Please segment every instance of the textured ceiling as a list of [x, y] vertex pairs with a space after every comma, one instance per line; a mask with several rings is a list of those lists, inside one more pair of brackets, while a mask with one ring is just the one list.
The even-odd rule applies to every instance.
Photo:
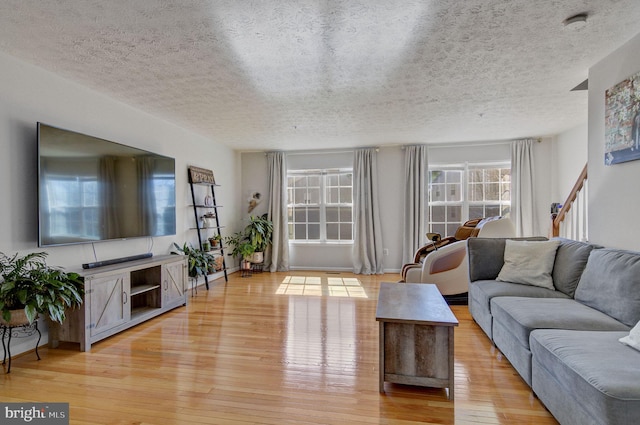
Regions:
[[[0, 5], [0, 50], [32, 63], [178, 125], [240, 150], [309, 149], [415, 143], [434, 143], [491, 140], [552, 135], [587, 121], [587, 92], [569, 90], [587, 78], [588, 68], [640, 32], [640, 0], [443, 0], [439, 1], [393, 0], [325, 1], [193, 0], [1, 0]], [[579, 29], [564, 28], [562, 20], [579, 12], [589, 12], [588, 24]]]

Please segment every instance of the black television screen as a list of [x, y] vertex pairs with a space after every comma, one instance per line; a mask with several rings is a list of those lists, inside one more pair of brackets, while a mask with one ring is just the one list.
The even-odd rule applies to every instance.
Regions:
[[175, 159], [106, 140], [38, 123], [38, 198], [39, 220], [39, 246], [46, 246], [96, 242], [107, 240], [172, 235], [176, 234], [175, 203]]

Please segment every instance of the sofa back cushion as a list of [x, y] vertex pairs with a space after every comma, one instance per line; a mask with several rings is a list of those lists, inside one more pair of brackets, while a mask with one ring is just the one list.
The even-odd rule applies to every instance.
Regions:
[[640, 319], [640, 253], [628, 251], [611, 249], [594, 249], [590, 255], [575, 292], [575, 300], [600, 311], [618, 320], [628, 326], [634, 326]]
[[552, 274], [553, 279], [553, 283], [556, 289], [573, 298], [579, 281], [586, 265], [591, 251], [597, 247], [591, 244], [562, 238], [555, 238], [561, 242], [556, 253], [555, 262]]
[[554, 291], [552, 275], [557, 249], [560, 243], [560, 240], [536, 241], [523, 241], [505, 240], [504, 265], [495, 280], [543, 287]]
[[470, 281], [483, 280], [495, 280], [504, 265], [504, 257], [505, 243], [506, 239], [543, 241], [548, 239], [544, 237], [531, 237], [529, 238], [471, 238], [467, 239], [469, 259], [469, 267]]

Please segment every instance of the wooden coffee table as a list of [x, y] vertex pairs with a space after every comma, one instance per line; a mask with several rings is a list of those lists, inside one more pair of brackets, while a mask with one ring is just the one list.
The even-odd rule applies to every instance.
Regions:
[[379, 381], [380, 392], [384, 392], [384, 382], [442, 388], [448, 388], [448, 398], [453, 400], [454, 392], [454, 327], [458, 325], [458, 321], [434, 284], [389, 283], [381, 283], [378, 298], [376, 320], [380, 322], [379, 329], [380, 370]]

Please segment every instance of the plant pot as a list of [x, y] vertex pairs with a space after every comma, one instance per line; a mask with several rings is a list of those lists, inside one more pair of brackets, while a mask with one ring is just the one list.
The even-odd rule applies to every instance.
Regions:
[[251, 268], [251, 262], [245, 259], [245, 260], [242, 261], [241, 268], [244, 270], [250, 270]]
[[16, 309], [14, 310], [10, 310], [11, 315], [10, 322], [6, 322], [0, 315], [0, 324], [4, 326], [15, 327], [29, 324], [26, 314], [24, 309]]
[[213, 218], [203, 217], [203, 228], [212, 228], [216, 226], [215, 218]]
[[251, 259], [251, 262], [256, 264], [263, 263], [264, 259], [264, 257], [263, 252], [254, 252]]

